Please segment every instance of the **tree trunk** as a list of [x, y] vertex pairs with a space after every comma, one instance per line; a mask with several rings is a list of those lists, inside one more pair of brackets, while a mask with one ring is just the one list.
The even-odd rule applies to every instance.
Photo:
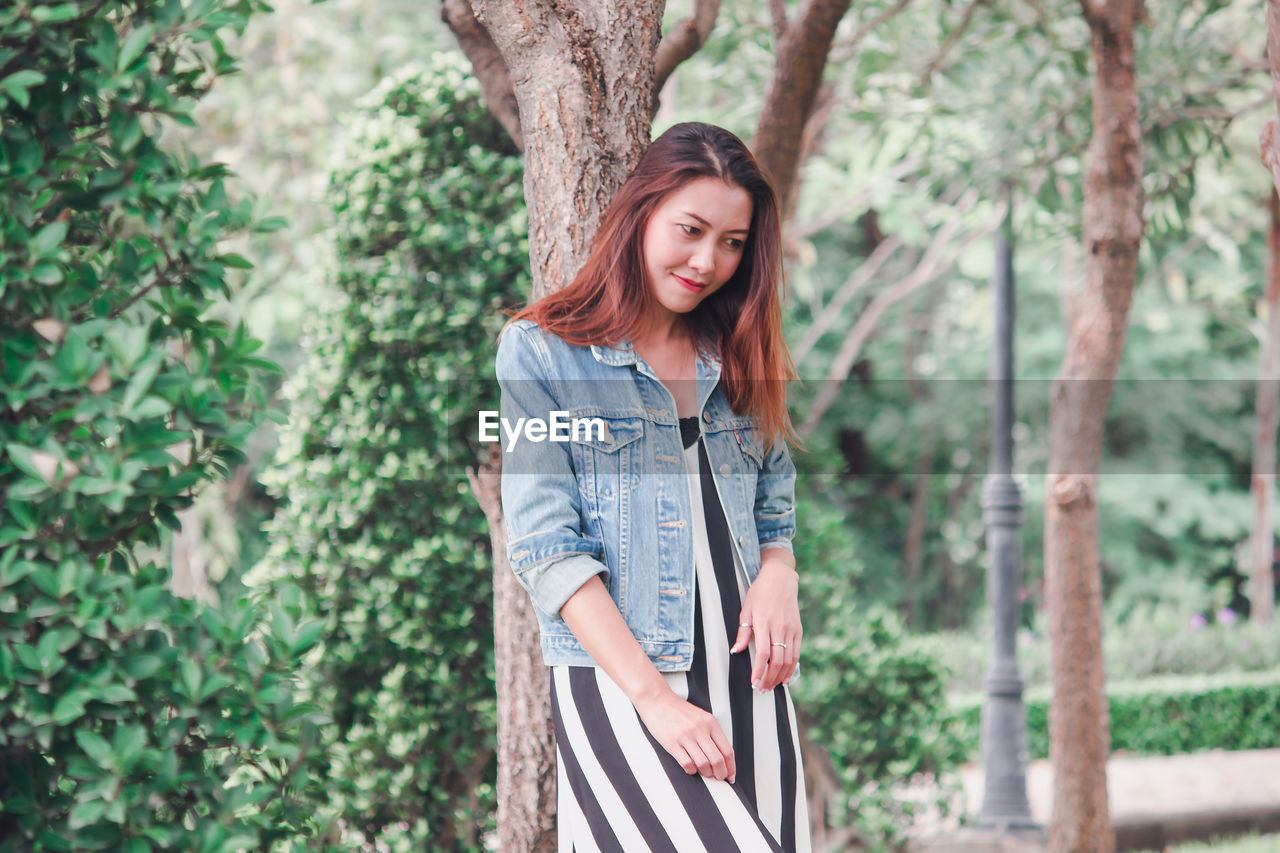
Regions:
[[488, 0], [472, 0], [472, 9], [493, 40], [511, 72], [519, 114], [526, 162], [524, 183], [529, 212], [534, 300], [567, 284], [588, 256], [589, 244], [610, 200], [648, 143], [654, 57], [661, 32], [663, 0], [578, 0], [574, 2], [539, 0], [517, 4]]
[[1277, 404], [1280, 388], [1277, 368], [1280, 361], [1280, 205], [1274, 187], [1270, 195], [1270, 225], [1268, 243], [1265, 321], [1261, 351], [1261, 363], [1257, 385], [1256, 418], [1257, 424], [1254, 443], [1252, 485], [1253, 511], [1249, 555], [1250, 619], [1267, 626], [1273, 620], [1274, 592], [1272, 569], [1274, 550], [1274, 535], [1272, 517], [1276, 472], [1277, 428]]
[[[1276, 376], [1280, 351], [1280, 198], [1280, 125], [1274, 117], [1264, 127], [1261, 137], [1261, 156], [1272, 175], [1271, 224], [1269, 233], [1266, 296], [1266, 322], [1262, 347], [1262, 363], [1258, 381], [1257, 432], [1255, 438], [1252, 488], [1254, 511], [1250, 548], [1250, 617], [1264, 625], [1273, 620], [1274, 603], [1272, 506], [1275, 484], [1276, 460], [1277, 400]], [[1280, 0], [1267, 0], [1267, 50], [1273, 94], [1280, 116]]]
[[1110, 745], [1101, 638], [1101, 576], [1098, 549], [1097, 488], [1105, 415], [1123, 346], [1142, 233], [1142, 152], [1134, 69], [1134, 29], [1144, 10], [1139, 0], [1081, 0], [1090, 31], [1094, 65], [1093, 124], [1085, 186], [1084, 237], [1086, 251], [1085, 282], [1069, 326], [1063, 364], [1051, 394], [1049, 474], [1045, 508], [1045, 554], [1053, 695], [1050, 714], [1050, 755], [1054, 767], [1053, 812], [1049, 833], [1049, 850], [1058, 853], [1112, 853], [1115, 843], [1108, 812], [1106, 768]]
[[[652, 76], [663, 11], [663, 0], [613, 0], [609, 2], [534, 0], [519, 5], [492, 0], [472, 0], [473, 12], [497, 47], [513, 81], [526, 167], [524, 185], [529, 211], [533, 301], [566, 285], [585, 261], [592, 238], [608, 204], [649, 141]], [[540, 658], [537, 625], [526, 594], [516, 581], [507, 561], [499, 490], [500, 458], [492, 457], [472, 479], [473, 489], [489, 520], [495, 555], [495, 648], [498, 701], [498, 850], [550, 853], [556, 849], [555, 813], [556, 771], [547, 671]]]

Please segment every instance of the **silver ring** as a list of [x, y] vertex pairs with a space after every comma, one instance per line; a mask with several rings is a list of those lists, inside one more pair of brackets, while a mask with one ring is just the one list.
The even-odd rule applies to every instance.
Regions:
[[779, 642], [775, 642], [771, 644], [774, 646], [780, 646], [786, 649], [787, 645], [788, 644]]
[[752, 627], [751, 623], [739, 623], [739, 627]]

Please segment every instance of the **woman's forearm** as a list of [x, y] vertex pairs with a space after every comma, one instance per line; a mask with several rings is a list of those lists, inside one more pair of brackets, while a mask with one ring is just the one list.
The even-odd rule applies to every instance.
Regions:
[[560, 614], [583, 647], [637, 706], [646, 699], [653, 699], [670, 689], [663, 678], [634, 637], [598, 574], [582, 585], [563, 605]]

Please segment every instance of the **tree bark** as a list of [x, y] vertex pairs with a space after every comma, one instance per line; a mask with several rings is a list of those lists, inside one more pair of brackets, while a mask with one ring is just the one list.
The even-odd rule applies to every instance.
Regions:
[[1278, 411], [1280, 351], [1280, 203], [1273, 187], [1270, 195], [1265, 320], [1261, 350], [1261, 362], [1257, 386], [1256, 419], [1251, 490], [1253, 509], [1249, 555], [1250, 620], [1268, 626], [1273, 619], [1274, 603], [1273, 561], [1274, 555], [1274, 528], [1272, 519], [1276, 473]]
[[[1277, 398], [1277, 362], [1280, 358], [1280, 207], [1280, 125], [1274, 117], [1264, 127], [1261, 137], [1261, 158], [1272, 174], [1271, 225], [1269, 233], [1266, 296], [1266, 322], [1262, 344], [1262, 363], [1258, 381], [1257, 430], [1255, 438], [1252, 487], [1254, 510], [1250, 547], [1250, 618], [1263, 624], [1269, 624], [1274, 616], [1274, 581], [1272, 568], [1274, 535], [1272, 520], [1276, 466]], [[1273, 96], [1280, 116], [1280, 0], [1267, 0], [1267, 49]]]
[[525, 592], [516, 580], [507, 559], [505, 521], [501, 504], [501, 452], [495, 444], [481, 466], [467, 471], [473, 494], [487, 517], [494, 559], [495, 677], [498, 699], [498, 743], [497, 818], [500, 850], [528, 850], [537, 853], [549, 853], [557, 849], [555, 820], [556, 786], [554, 735], [552, 731], [548, 671], [540, 660], [538, 628]]
[[779, 27], [775, 12], [775, 28], [782, 31], [775, 62], [775, 70], [752, 144], [755, 155], [772, 179], [783, 211], [793, 210], [792, 197], [795, 192], [803, 145], [803, 135], [819, 91], [827, 58], [839, 23], [850, 7], [850, 0], [810, 0], [796, 19]]
[[[521, 146], [525, 154], [524, 190], [529, 212], [533, 301], [566, 285], [585, 261], [592, 238], [608, 204], [649, 141], [653, 70], [663, 10], [663, 0], [531, 0], [518, 4], [494, 0], [473, 0], [472, 9], [509, 70], [520, 119]], [[550, 853], [556, 849], [555, 812], [556, 771], [547, 671], [540, 658], [537, 625], [527, 597], [508, 565], [499, 490], [500, 458], [492, 457], [472, 479], [472, 488], [489, 521], [495, 556], [495, 648], [498, 701], [498, 849]]]
[[1101, 576], [1098, 549], [1097, 490], [1105, 414], [1122, 351], [1143, 229], [1142, 149], [1134, 68], [1134, 30], [1144, 11], [1140, 0], [1082, 0], [1095, 68], [1093, 82], [1093, 132], [1089, 151], [1084, 204], [1085, 285], [1076, 298], [1062, 367], [1051, 393], [1049, 472], [1045, 509], [1045, 558], [1051, 656], [1050, 756], [1054, 767], [1053, 806], [1048, 849], [1057, 853], [1113, 853], [1115, 842], [1108, 811], [1106, 768], [1110, 744], [1101, 641]]

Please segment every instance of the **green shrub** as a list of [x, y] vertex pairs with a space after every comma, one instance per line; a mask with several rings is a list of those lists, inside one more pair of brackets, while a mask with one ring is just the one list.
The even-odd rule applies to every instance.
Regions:
[[256, 227], [250, 202], [228, 199], [224, 168], [178, 156], [157, 145], [164, 121], [190, 122], [190, 108], [217, 76], [235, 70], [217, 35], [225, 28], [241, 29], [258, 2], [155, 3], [72, 0], [56, 4], [19, 3], [0, 6], [0, 395], [0, 807], [0, 850], [151, 850], [236, 851], [294, 837], [308, 816], [295, 799], [314, 744], [318, 712], [294, 700], [291, 673], [316, 635], [316, 625], [297, 625], [278, 607], [268, 623], [247, 604], [222, 612], [171, 596], [167, 569], [137, 557], [158, 544], [201, 484], [222, 475], [241, 458], [239, 444], [262, 413], [254, 382], [257, 342], [211, 317], [228, 292], [228, 270], [249, 266], [221, 245], [228, 236]]
[[324, 809], [367, 842], [405, 850], [475, 850], [492, 819], [496, 715], [493, 677], [492, 558], [487, 525], [469, 489], [464, 467], [476, 458], [476, 412], [498, 408], [492, 361], [502, 309], [528, 290], [528, 256], [521, 162], [488, 112], [463, 58], [440, 54], [429, 68], [407, 68], [386, 81], [363, 102], [331, 180], [333, 261], [328, 277], [340, 291], [337, 307], [318, 316], [303, 338], [308, 357], [285, 387], [293, 408], [268, 483], [284, 503], [270, 527], [272, 548], [249, 578], [269, 596], [281, 585], [303, 587], [298, 617], [324, 619], [323, 651], [307, 669], [316, 697], [337, 722], [325, 739], [334, 756]]
[[[1134, 682], [1121, 682], [1108, 686], [1112, 750], [1141, 755], [1166, 755], [1213, 750], [1267, 749], [1280, 747], [1280, 732], [1273, 723], [1280, 712], [1280, 670], [1270, 672], [1211, 676], [1171, 677]], [[1048, 758], [1049, 690], [1038, 688], [1026, 692], [1029, 751], [1032, 758]], [[981, 696], [972, 694], [955, 700], [952, 706], [970, 756], [979, 756]]]
[[[1191, 608], [1170, 603], [1159, 607], [1136, 607], [1124, 621], [1107, 623], [1103, 633], [1105, 670], [1109, 678], [1118, 681], [1137, 681], [1160, 676], [1243, 673], [1280, 669], [1280, 629], [1226, 616], [1233, 621], [1207, 621], [1202, 625], [1193, 624], [1194, 612]], [[990, 645], [989, 628], [962, 633], [935, 634], [921, 637], [935, 649], [948, 674], [948, 693], [959, 694], [981, 690], [989, 664]], [[1036, 631], [1019, 631], [1018, 653], [1021, 676], [1030, 688], [1049, 685], [1049, 645], [1039, 625]]]
[[890, 843], [909, 826], [912, 816], [909, 804], [894, 801], [890, 789], [920, 774], [937, 775], [956, 766], [964, 756], [963, 744], [953, 731], [945, 697], [944, 673], [932, 651], [906, 634], [898, 619], [889, 610], [860, 603], [857, 582], [863, 572], [844, 512], [818, 495], [810, 494], [800, 500], [797, 516], [800, 527], [795, 540], [797, 567], [801, 574], [801, 605], [805, 631], [800, 674], [792, 687], [807, 738], [826, 750], [839, 774], [848, 811], [836, 818], [855, 823], [871, 843]]

